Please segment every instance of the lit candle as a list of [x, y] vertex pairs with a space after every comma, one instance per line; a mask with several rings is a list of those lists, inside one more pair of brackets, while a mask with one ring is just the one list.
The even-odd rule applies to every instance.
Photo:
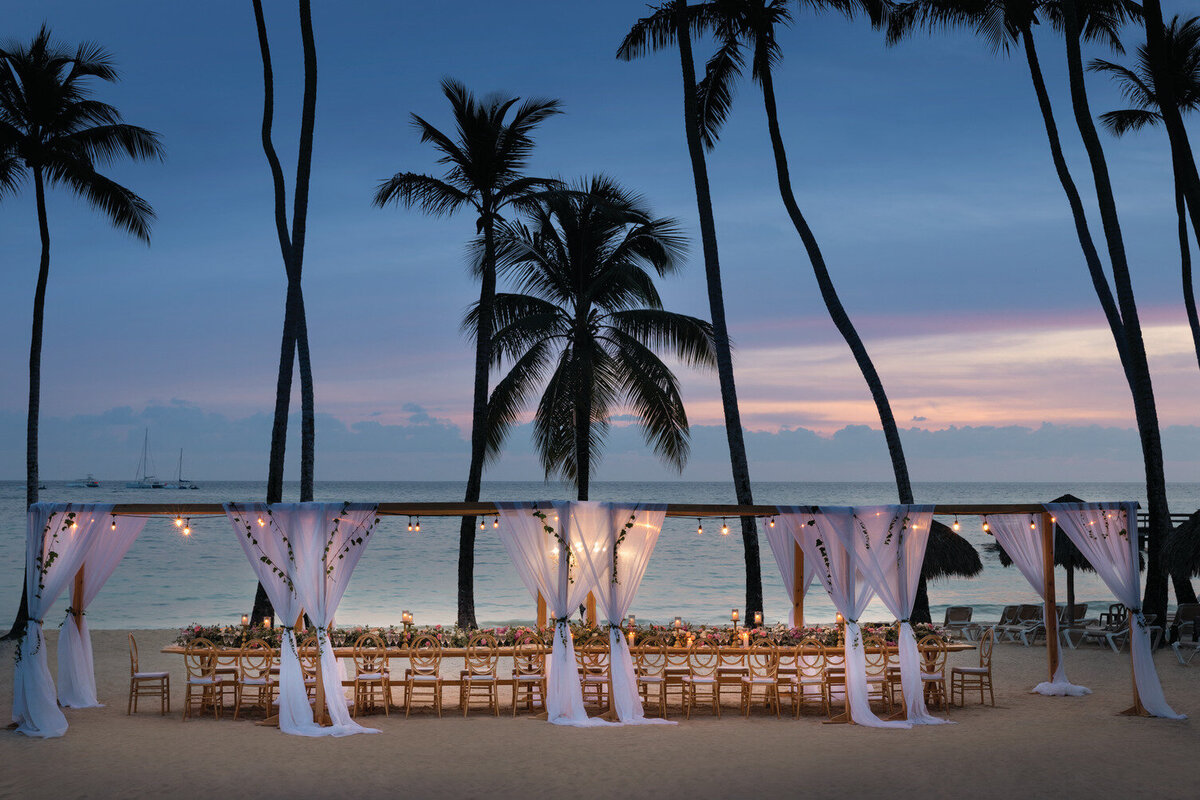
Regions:
[[688, 638], [687, 639], [687, 646], [690, 648], [694, 645], [695, 637], [689, 634]]
[[635, 642], [636, 633], [632, 630], [628, 632], [628, 638], [630, 647], [634, 646]]
[[273, 620], [271, 616], [266, 616], [263, 620], [263, 625], [267, 628], [271, 628]]
[[673, 624], [674, 628], [678, 630], [682, 628], [682, 621], [681, 617], [677, 616], [674, 619]]
[[241, 623], [243, 627], [248, 626], [249, 622], [249, 617], [246, 613], [241, 616]]
[[844, 623], [844, 618], [843, 616], [840, 612], [836, 614], [836, 621], [839, 625]]
[[628, 618], [628, 627], [632, 628], [636, 627], [636, 618], [634, 614], [630, 614]]
[[754, 614], [754, 621], [755, 625], [762, 625], [762, 612], [757, 610]]
[[749, 647], [749, 632], [744, 632], [740, 634], [741, 644], [742, 647]]
[[737, 608], [733, 608], [731, 612], [731, 621], [735, 623], [739, 622], [739, 612]]

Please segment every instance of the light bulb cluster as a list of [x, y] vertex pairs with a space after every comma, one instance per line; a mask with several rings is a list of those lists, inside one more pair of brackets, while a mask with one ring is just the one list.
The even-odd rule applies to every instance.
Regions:
[[415, 525], [414, 522], [414, 518], [409, 516], [408, 520], [408, 531], [411, 532], [419, 533], [421, 529], [420, 524], [419, 515], [415, 519]]

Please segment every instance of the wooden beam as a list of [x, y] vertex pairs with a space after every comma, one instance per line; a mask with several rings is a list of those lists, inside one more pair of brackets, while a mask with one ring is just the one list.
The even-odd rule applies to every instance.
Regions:
[[597, 625], [596, 599], [593, 592], [589, 592], [586, 601], [586, 620], [588, 625], [593, 627]]
[[1059, 661], [1059, 647], [1058, 638], [1054, 556], [1055, 522], [1051, 514], [1043, 512], [1041, 516], [1041, 531], [1043, 555], [1044, 587], [1044, 609], [1049, 673], [1049, 681], [1053, 682]]
[[545, 629], [547, 625], [547, 605], [544, 597], [539, 591], [537, 598], [537, 608], [536, 617], [538, 629]]
[[76, 626], [78, 631], [82, 634], [83, 620], [83, 608], [82, 610], [84, 591], [84, 566], [81, 565], [75, 576], [71, 600], [71, 605]]
[[793, 610], [794, 626], [799, 627], [804, 627], [804, 574], [805, 556], [798, 542], [793, 542], [794, 551], [793, 604]]

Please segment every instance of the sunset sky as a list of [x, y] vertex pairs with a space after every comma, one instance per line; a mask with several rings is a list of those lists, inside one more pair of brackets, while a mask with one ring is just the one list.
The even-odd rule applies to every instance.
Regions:
[[[964, 429], [1067, 430], [1081, 447], [1103, 429], [1132, 429], [1132, 405], [1052, 167], [1023, 55], [999, 56], [966, 34], [918, 37], [892, 49], [863, 22], [802, 14], [781, 39], [786, 56], [775, 81], [796, 189], [844, 301], [877, 364], [897, 416], [909, 442], [956, 441]], [[677, 217], [693, 241], [687, 269], [660, 284], [668, 308], [708, 317], [692, 180], [682, 129], [678, 57], [674, 50], [625, 64], [613, 53], [644, 3], [453, 3], [313, 4], [320, 78], [304, 284], [323, 438], [318, 441], [318, 479], [457, 478], [465, 474], [473, 351], [457, 328], [461, 313], [477, 295], [463, 256], [475, 220], [466, 214], [441, 220], [369, 203], [376, 183], [397, 171], [440, 171], [407, 121], [412, 111], [445, 128], [450, 116], [437, 82], [451, 75], [477, 91], [560, 98], [567, 113], [542, 125], [530, 173], [572, 178], [604, 171], [644, 195], [657, 214]], [[45, 20], [65, 43], [94, 38], [113, 52], [124, 79], [96, 90], [130, 121], [162, 133], [166, 163], [118, 164], [107, 172], [151, 201], [159, 216], [149, 248], [121, 234], [61, 188], [49, 193], [52, 252], [42, 386], [44, 477], [131, 477], [146, 425], [164, 462], [180, 446], [194, 454], [195, 478], [264, 478], [284, 297], [284, 275], [272, 220], [270, 178], [260, 145], [262, 76], [250, 2], [183, 4], [53, 2], [9, 6], [0, 35], [27, 41]], [[839, 479], [888, 476], [881, 436], [874, 448], [839, 447], [836, 432], [879, 424], [865, 384], [820, 300], [807, 258], [780, 204], [758, 89], [742, 83], [732, 118], [709, 161], [742, 416], [766, 479], [790, 467], [765, 441], [801, 430], [818, 434]], [[1117, 196], [1163, 424], [1180, 442], [1195, 440], [1200, 377], [1181, 300], [1174, 207], [1165, 133], [1152, 130], [1118, 141], [1102, 133]], [[22, 476], [30, 312], [39, 250], [32, 187], [0, 203], [0, 454], [0, 479]], [[277, 84], [275, 139], [292, 189], [302, 68], [295, 3], [266, 3]], [[698, 442], [688, 477], [727, 477], [716, 376], [683, 370], [685, 397]], [[1085, 198], [1094, 197], [1089, 169], [1071, 119], [1061, 39], [1044, 30], [1037, 40], [1068, 156]], [[948, 476], [935, 455], [917, 457], [928, 479], [1028, 476], [1025, 458], [974, 453]], [[1086, 457], [1075, 465], [1080, 478], [1139, 478], [1135, 448], [1100, 469]], [[1200, 455], [1168, 442], [1169, 480], [1200, 481]], [[1095, 114], [1121, 106], [1119, 91], [1094, 75], [1088, 85]], [[530, 462], [518, 455], [488, 473], [494, 479], [538, 477]], [[1061, 436], [1030, 435], [1027, 457], [1062, 456]], [[387, 456], [365, 456], [373, 425], [401, 443]], [[437, 472], [404, 456], [437, 453]], [[1162, 4], [1168, 17], [1192, 6], [1176, 0]], [[1098, 215], [1092, 211], [1092, 231], [1103, 251]], [[1084, 57], [1130, 58], [1088, 49]], [[624, 463], [619, 438], [610, 467]], [[530, 449], [522, 432], [514, 453]], [[1143, 38], [1133, 27], [1129, 50]]]

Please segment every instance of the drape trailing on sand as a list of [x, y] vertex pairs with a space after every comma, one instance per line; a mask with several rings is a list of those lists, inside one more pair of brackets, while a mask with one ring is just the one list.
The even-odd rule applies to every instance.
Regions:
[[855, 509], [850, 507], [797, 507], [779, 506], [780, 521], [800, 545], [806, 560], [813, 563], [816, 575], [845, 621], [845, 638], [846, 702], [853, 723], [873, 727], [910, 728], [909, 722], [880, 720], [872, 711], [869, 704], [864, 649], [859, 624], [859, 617], [874, 595], [874, 591], [860, 569], [855, 553], [854, 539], [856, 530]]
[[[790, 604], [788, 615], [788, 625], [793, 628], [798, 623], [794, 616], [795, 608], [795, 541], [787, 527], [765, 525], [760, 528], [765, 534], [779, 570]], [[814, 573], [812, 562], [805, 558], [801, 586], [802, 597], [807, 595]]]
[[[81, 708], [101, 706], [97, 698], [91, 640], [84, 612], [94, 599], [146, 525], [147, 519], [143, 517], [120, 516], [109, 518], [97, 531], [83, 563], [82, 597], [77, 595], [74, 580], [70, 586], [70, 608], [63, 623], [58, 643], [58, 702], [65, 707]], [[70, 609], [82, 612], [77, 620]]]
[[620, 626], [635, 597], [665, 518], [665, 505], [574, 502], [570, 504], [571, 530], [583, 545], [578, 552], [600, 610], [608, 622], [609, 632], [612, 703], [619, 720], [625, 724], [676, 724], [667, 720], [645, 717], [630, 652]]
[[1078, 548], [1117, 599], [1129, 609], [1131, 624], [1130, 638], [1135, 684], [1143, 707], [1153, 716], [1182, 719], [1166, 702], [1153, 661], [1151, 645], [1147, 625], [1141, 606], [1136, 518], [1136, 503], [1120, 503], [1078, 503], [1046, 504], [1044, 508], [1056, 518], [1057, 524]]
[[[359, 733], [378, 733], [353, 721], [347, 711], [335, 658], [325, 628], [330, 623], [376, 521], [377, 505], [360, 503], [226, 504], [225, 511], [256, 575], [266, 591], [282, 628], [279, 689], [279, 725], [282, 732], [304, 736], [344, 736]], [[326, 705], [333, 726], [322, 727], [314, 721], [299, 663], [293, 625], [303, 610], [316, 628]]]
[[546, 662], [547, 682], [546, 709], [550, 723], [580, 727], [608, 725], [603, 719], [587, 717], [568, 618], [593, 586], [581, 562], [580, 552], [584, 546], [572, 518], [572, 502], [559, 501], [536, 503], [499, 503], [499, 537], [524, 584], [534, 599], [540, 593], [555, 624], [550, 657]]
[[12, 717], [19, 733], [34, 737], [49, 738], [62, 736], [69, 726], [58, 704], [54, 681], [48, 668], [43, 629], [45, 615], [70, 583], [85, 560], [94, 539], [102, 528], [110, 524], [111, 504], [68, 504], [38, 503], [30, 506], [27, 516], [26, 565], [26, 590], [28, 601], [28, 618], [24, 636], [20, 643], [20, 657], [14, 668], [14, 695]]
[[[1033, 589], [1045, 601], [1044, 541], [1043, 515], [1016, 514], [1012, 515], [988, 515], [989, 527], [997, 542], [1009, 556]], [[1059, 661], [1052, 681], [1038, 683], [1031, 692], [1052, 696], [1082, 696], [1092, 693], [1089, 688], [1072, 684], [1067, 677], [1063, 660], [1063, 651], [1059, 647]]]

